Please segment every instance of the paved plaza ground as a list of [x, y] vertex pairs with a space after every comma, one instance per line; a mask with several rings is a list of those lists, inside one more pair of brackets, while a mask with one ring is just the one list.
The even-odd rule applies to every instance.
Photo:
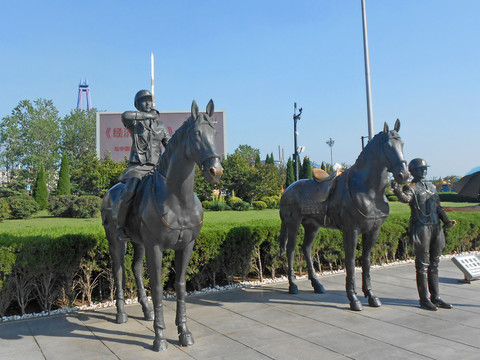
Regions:
[[0, 323], [0, 359], [10, 360], [25, 359], [172, 359], [370, 359], [480, 359], [480, 280], [467, 284], [457, 282], [464, 276], [450, 260], [442, 260], [440, 267], [440, 288], [443, 299], [454, 304], [454, 309], [431, 312], [419, 308], [415, 280], [414, 263], [377, 268], [372, 271], [373, 288], [384, 304], [379, 308], [370, 308], [363, 297], [364, 311], [350, 312], [344, 289], [345, 277], [343, 273], [320, 277], [321, 282], [327, 290], [327, 294], [314, 294], [308, 280], [299, 281], [299, 295], [289, 295], [287, 282], [187, 297], [188, 326], [196, 339], [193, 347], [179, 347], [174, 320], [175, 301], [165, 301], [166, 335], [170, 345], [165, 353], [152, 352], [153, 335], [152, 322], [143, 321], [140, 305], [128, 305], [129, 322], [121, 325], [115, 323], [115, 308], [96, 311], [85, 311], [49, 317]]

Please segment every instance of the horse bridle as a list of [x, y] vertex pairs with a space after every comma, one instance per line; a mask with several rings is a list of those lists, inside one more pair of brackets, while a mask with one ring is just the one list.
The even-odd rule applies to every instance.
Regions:
[[382, 150], [385, 157], [387, 161], [387, 170], [389, 170], [389, 172], [393, 172], [393, 168], [396, 167], [402, 163], [406, 165], [406, 160], [400, 160], [400, 162], [393, 165], [392, 166], [392, 162], [389, 157], [385, 149], [385, 146], [388, 141], [389, 141], [390, 137], [389, 135], [386, 140], [383, 142], [382, 146]]
[[[204, 171], [205, 163], [212, 159], [214, 159], [216, 158], [220, 160], [221, 158], [221, 156], [215, 153], [215, 154], [210, 155], [203, 159], [200, 164], [200, 168], [202, 172]], [[190, 154], [192, 154], [190, 147], [190, 142], [187, 143], [188, 148], [189, 149], [187, 149]], [[213, 126], [209, 120], [207, 119], [206, 118], [207, 124], [204, 125], [208, 125], [212, 127], [214, 127]], [[200, 124], [197, 126], [202, 125], [204, 124]]]
[[[369, 216], [365, 214], [356, 206], [351, 194], [349, 182], [350, 182], [350, 174], [351, 172], [349, 168], [348, 170], [346, 182], [346, 186], [349, 199], [356, 211], [361, 214], [364, 218], [369, 219], [375, 219], [375, 223], [379, 218], [384, 218], [388, 216]], [[382, 144], [382, 150], [385, 157], [387, 161], [387, 170], [391, 172], [393, 171], [389, 170], [393, 168], [392, 163], [389, 158], [385, 149], [385, 144], [389, 141], [390, 137], [390, 135]], [[406, 160], [401, 160], [398, 164], [393, 165], [396, 166], [403, 163], [406, 164]]]

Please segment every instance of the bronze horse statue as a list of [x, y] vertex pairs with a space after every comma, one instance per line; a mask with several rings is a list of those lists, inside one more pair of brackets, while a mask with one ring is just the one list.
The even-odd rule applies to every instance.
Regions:
[[370, 277], [370, 254], [376, 242], [381, 226], [389, 215], [389, 205], [384, 193], [388, 182], [388, 172], [392, 173], [396, 181], [401, 184], [406, 183], [409, 177], [403, 153], [403, 143], [399, 135], [400, 123], [398, 119], [390, 132], [386, 122], [383, 130], [372, 139], [361, 153], [353, 166], [336, 177], [332, 176], [320, 182], [313, 180], [299, 180], [290, 185], [283, 194], [280, 203], [281, 231], [279, 239], [282, 253], [287, 252], [288, 268], [289, 292], [293, 294], [298, 293], [298, 289], [294, 282], [295, 278], [293, 267], [294, 255], [299, 225], [303, 225], [305, 233], [302, 249], [307, 263], [309, 278], [316, 293], [323, 293], [324, 289], [316, 277], [311, 256], [311, 249], [320, 227], [338, 229], [343, 232], [346, 268], [346, 290], [351, 310], [362, 311], [363, 307], [356, 295], [355, 286], [355, 255], [359, 234], [362, 234], [362, 289], [371, 307], [381, 307], [381, 301], [372, 292]]
[[[210, 184], [216, 184], [223, 173], [220, 157], [216, 152], [215, 143], [216, 130], [211, 118], [214, 111], [214, 102], [210, 99], [205, 114], [199, 112], [197, 104], [193, 101], [191, 111], [191, 115], [173, 135], [153, 172], [143, 178], [137, 189], [127, 222], [126, 233], [130, 238], [134, 248], [133, 268], [138, 288], [139, 301], [142, 305], [146, 319], [152, 320], [152, 311], [146, 298], [142, 280], [142, 262], [145, 255], [151, 283], [153, 306], [155, 341], [153, 345], [155, 351], [167, 350], [167, 341], [164, 334], [165, 325], [163, 315], [162, 254], [165, 249], [175, 249], [175, 287], [177, 299], [176, 320], [180, 346], [194, 345], [193, 337], [186, 325], [186, 311], [185, 300], [186, 290], [185, 277], [188, 262], [191, 256], [195, 241], [201, 229], [203, 221], [203, 211], [201, 203], [194, 193], [194, 168], [196, 164], [201, 168], [203, 175]], [[117, 240], [116, 221], [116, 209], [124, 184], [120, 183], [110, 189], [104, 198], [102, 206], [102, 220], [108, 241], [113, 264], [113, 273], [116, 289], [117, 323], [127, 322], [127, 316], [124, 309], [124, 288], [125, 270], [124, 266], [126, 243]]]

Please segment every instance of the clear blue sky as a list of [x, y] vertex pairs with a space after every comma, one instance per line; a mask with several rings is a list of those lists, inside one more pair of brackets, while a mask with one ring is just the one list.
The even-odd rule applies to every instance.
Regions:
[[[361, 0], [273, 1], [269, 0], [215, 1], [144, 1], [135, 3], [130, 1], [3, 1], [1, 5], [2, 25], [0, 46], [1, 78], [0, 116], [8, 116], [21, 99], [51, 98], [62, 116], [75, 107], [80, 79], [87, 78], [90, 84], [93, 106], [106, 111], [124, 111], [132, 108], [135, 91], [150, 87], [150, 51], [155, 54], [155, 85], [156, 103], [159, 110], [187, 110], [194, 98], [203, 109], [211, 97], [217, 108], [227, 110], [227, 137], [229, 154], [243, 143], [260, 150], [262, 159], [271, 152], [278, 160], [278, 145], [284, 148], [286, 158], [293, 152], [293, 104], [295, 100], [304, 111], [299, 126], [298, 144], [306, 146], [306, 154], [315, 162], [330, 161], [330, 150], [326, 143], [330, 137], [334, 139], [333, 162], [353, 164], [361, 149], [361, 135], [368, 135], [366, 106], [361, 7]], [[423, 156], [430, 164], [429, 176], [463, 175], [480, 162], [480, 0], [390, 0], [366, 0], [367, 10], [375, 134], [381, 131], [385, 120], [392, 128], [396, 118], [400, 118], [406, 160]]]

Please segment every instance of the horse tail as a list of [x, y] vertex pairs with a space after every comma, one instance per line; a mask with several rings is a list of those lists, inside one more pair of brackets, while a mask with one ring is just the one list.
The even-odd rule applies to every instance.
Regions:
[[285, 216], [284, 209], [280, 208], [281, 226], [281, 228], [279, 238], [279, 242], [281, 255], [284, 255], [286, 252], [286, 247], [288, 239], [287, 225], [286, 222]]

